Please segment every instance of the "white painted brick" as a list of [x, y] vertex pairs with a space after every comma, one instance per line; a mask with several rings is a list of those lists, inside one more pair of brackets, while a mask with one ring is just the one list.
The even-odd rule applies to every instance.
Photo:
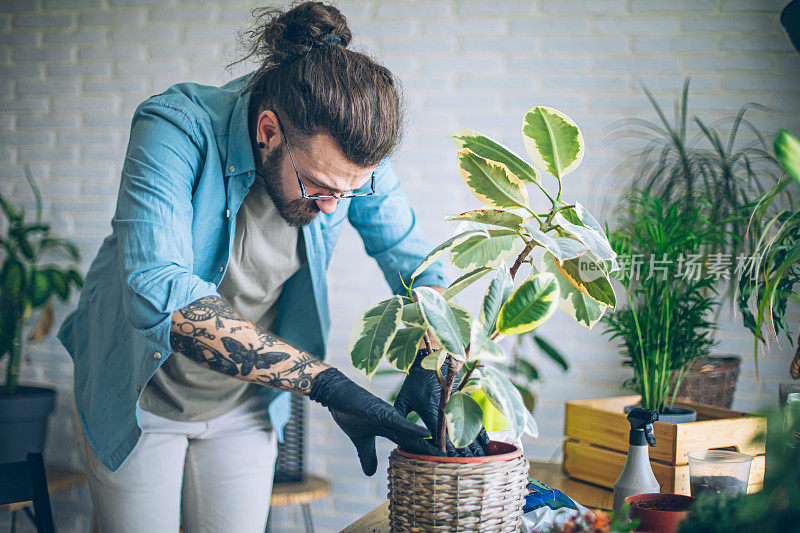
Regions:
[[97, 62], [81, 61], [80, 63], [70, 64], [48, 65], [46, 71], [48, 76], [69, 76], [92, 75], [107, 75], [111, 73], [111, 64], [107, 62]]
[[127, 10], [105, 11], [81, 13], [79, 17], [79, 25], [84, 26], [88, 25], [105, 26], [138, 26], [144, 24], [146, 17], [146, 13], [144, 9], [136, 10], [125, 9]]
[[456, 3], [457, 15], [469, 17], [476, 16], [495, 16], [499, 15], [506, 16], [532, 14], [535, 8], [536, 3], [532, 1], [506, 0], [494, 0], [490, 2], [479, 0], [463, 0]]
[[0, 143], [8, 145], [52, 145], [55, 138], [54, 131], [39, 131], [27, 129], [18, 129], [15, 131], [0, 131]]
[[380, 40], [379, 45], [380, 54], [384, 56], [395, 55], [419, 55], [451, 53], [456, 51], [457, 47], [457, 42], [455, 38], [432, 38], [421, 40], [410, 40], [406, 38], [394, 39], [388, 37]]
[[540, 72], [571, 71], [581, 71], [586, 69], [588, 64], [586, 58], [582, 57], [566, 57], [538, 56], [537, 57], [517, 58], [509, 58], [508, 63], [509, 70], [516, 71], [520, 70], [539, 73]]
[[158, 59], [166, 59], [166, 58], [191, 60], [200, 59], [208, 60], [221, 57], [219, 44], [179, 44], [170, 46], [154, 45], [148, 48], [148, 57]]
[[635, 56], [626, 58], [618, 57], [603, 57], [596, 60], [594, 65], [595, 69], [603, 71], [630, 71], [634, 72], [649, 71], [678, 71], [678, 62], [676, 57], [663, 55], [652, 57], [639, 57]]
[[73, 14], [56, 14], [32, 13], [30, 14], [20, 14], [14, 17], [13, 26], [21, 28], [52, 28], [69, 27], [74, 25], [77, 17]]
[[251, 15], [251, 6], [233, 6], [222, 6], [218, 12], [218, 17], [221, 23], [234, 23], [238, 24], [243, 23], [249, 24], [253, 22], [254, 19]]
[[21, 97], [12, 98], [4, 97], [0, 98], [0, 109], [6, 112], [11, 111], [44, 111], [48, 109], [48, 103], [47, 98], [39, 96], [25, 96]]
[[774, 17], [752, 15], [742, 16], [730, 16], [708, 15], [706, 16], [697, 16], [684, 18], [681, 24], [682, 30], [693, 32], [728, 32], [732, 33], [739, 32], [770, 32], [774, 27]]
[[556, 38], [546, 39], [544, 48], [547, 52], [554, 53], [565, 53], [584, 52], [588, 49], [598, 52], [617, 53], [621, 53], [628, 50], [628, 45], [627, 38], [623, 37], [608, 37], [586, 36], [584, 37]]
[[417, 1], [413, 2], [403, 1], [399, 1], [381, 2], [376, 6], [375, 15], [377, 19], [392, 19], [414, 17], [414, 18], [425, 19], [435, 17], [447, 17], [451, 15], [452, 11], [452, 3], [444, 1], [437, 1]]
[[210, 22], [216, 19], [219, 12], [219, 8], [215, 6], [201, 9], [188, 9], [185, 7], [166, 7], [154, 8], [149, 11], [148, 20], [155, 23], [174, 22], [181, 23]]
[[5, 30], [11, 27], [11, 19], [12, 21], [11, 15], [5, 14], [0, 14], [0, 30]]
[[422, 64], [422, 71], [436, 73], [448, 70], [454, 72], [471, 72], [480, 71], [490, 74], [502, 72], [502, 66], [494, 57], [484, 57], [474, 56], [472, 57], [442, 57], [423, 59]]
[[788, 2], [781, 0], [761, 0], [757, 1], [747, 0], [723, 0], [720, 8], [722, 12], [735, 11], [762, 11], [774, 14], [781, 12]]
[[494, 77], [488, 77], [481, 75], [460, 75], [456, 87], [467, 94], [470, 92], [482, 92], [487, 91], [496, 94], [501, 87], [504, 92], [514, 93], [519, 92], [529, 92], [539, 85], [539, 81], [536, 77], [523, 75]]
[[652, 15], [646, 16], [633, 16], [619, 17], [615, 16], [599, 17], [595, 18], [593, 22], [593, 29], [599, 33], [608, 34], [654, 34], [677, 33], [679, 29], [679, 19], [674, 16], [665, 16], [660, 13], [653, 13]]
[[45, 33], [43, 39], [45, 43], [63, 44], [76, 43], [82, 44], [91, 43], [103, 44], [107, 42], [106, 30], [88, 28], [72, 31], [49, 31]]
[[89, 45], [81, 45], [78, 50], [78, 58], [94, 60], [99, 59], [144, 59], [144, 46], [134, 43], [129, 44], [115, 44], [99, 46]]
[[156, 6], [163, 5], [166, 3], [173, 3], [169, 0], [107, 0], [109, 4], [112, 8], [123, 7], [138, 7], [150, 5], [151, 6]]
[[633, 50], [636, 52], [657, 52], [662, 54], [668, 50], [676, 52], [707, 52], [717, 50], [719, 41], [716, 37], [696, 36], [684, 36], [677, 40], [671, 37], [662, 37], [652, 38], [636, 36], [633, 41]]
[[114, 98], [110, 96], [57, 96], [53, 96], [53, 110], [58, 111], [64, 110], [68, 111], [75, 110], [82, 110], [93, 109], [109, 111], [115, 107]]
[[78, 83], [74, 80], [65, 80], [19, 80], [17, 83], [17, 90], [20, 95], [38, 95], [61, 94], [77, 94]]
[[512, 36], [518, 34], [535, 36], [544, 35], [575, 35], [589, 32], [589, 21], [586, 19], [580, 19], [576, 17], [537, 17], [533, 18], [519, 17], [515, 17], [509, 21], [510, 32]]
[[212, 25], [197, 25], [187, 26], [183, 35], [183, 39], [187, 42], [231, 42], [235, 41], [236, 35], [235, 29], [227, 25], [214, 24]]
[[517, 54], [532, 53], [536, 50], [538, 39], [533, 37], [500, 37], [496, 38], [466, 38], [462, 40], [461, 51], [466, 54], [486, 52], [499, 52]]
[[631, 12], [665, 12], [714, 11], [718, 0], [671, 0], [668, 2], [663, 2], [659, 0], [631, 0]]
[[15, 47], [13, 51], [13, 60], [18, 63], [35, 62], [65, 61], [71, 59], [74, 55], [74, 49], [70, 47], [57, 47], [51, 46], [39, 48], [29, 47]]
[[502, 19], [496, 19], [479, 18], [475, 19], [449, 20], [424, 20], [422, 26], [423, 34], [438, 37], [444, 35], [457, 35], [472, 38], [475, 36], [490, 35], [502, 35], [506, 33], [507, 22]]
[[20, 127], [47, 127], [60, 126], [77, 127], [80, 123], [79, 115], [74, 115], [62, 113], [54, 114], [38, 114], [26, 113], [20, 114], [17, 118], [17, 125]]
[[790, 41], [786, 37], [778, 35], [770, 36], [753, 36], [747, 39], [742, 39], [739, 37], [725, 37], [722, 42], [721, 46], [722, 50], [731, 51], [759, 51], [764, 52], [787, 51], [793, 50]]
[[366, 25], [356, 28], [350, 28], [355, 37], [375, 37], [390, 36], [393, 38], [404, 36], [412, 36], [416, 31], [418, 25], [418, 21], [408, 20], [397, 20], [393, 21], [376, 21]]
[[27, 30], [21, 31], [17, 31], [0, 34], [0, 43], [5, 46], [24, 45], [31, 45], [33, 46], [40, 45], [42, 40], [42, 31], [31, 31]]
[[[177, 67], [178, 61], [157, 61], [153, 60], [148, 62], [134, 61], [119, 61], [116, 66], [116, 72], [121, 75], [127, 76], [134, 75], [149, 76], [159, 74], [169, 74], [178, 75], [180, 69]], [[178, 78], [172, 83], [179, 83]]]
[[557, 13], [561, 14], [566, 13], [581, 15], [603, 13], [624, 13], [626, 10], [626, 0], [572, 0], [568, 1], [554, 0], [543, 0], [542, 9], [545, 13]]
[[44, 0], [44, 6], [45, 10], [57, 10], [61, 9], [66, 10], [97, 8], [103, 8], [103, 0]]
[[111, 93], [122, 92], [136, 92], [141, 93], [145, 91], [146, 81], [140, 77], [132, 77], [122, 78], [116, 77], [112, 79], [105, 78], [97, 79], [86, 79], [83, 83], [83, 90], [87, 92]]
[[739, 75], [724, 78], [721, 85], [723, 89], [752, 91], [779, 90], [789, 90], [797, 94], [800, 89], [797, 84], [797, 78], [789, 76], [778, 78], [774, 76], [767, 78], [760, 76], [749, 76]]
[[39, 10], [40, 4], [39, 0], [3, 0], [0, 4], [0, 12], [14, 12], [35, 11]]
[[681, 64], [684, 69], [689, 72], [701, 70], [716, 71], [737, 70], [756, 71], [773, 70], [773, 62], [768, 58], [763, 55], [757, 55], [753, 54], [749, 55], [739, 54], [732, 56], [720, 56], [716, 54], [709, 54], [701, 56], [688, 56], [681, 59]]
[[38, 148], [34, 149], [21, 147], [18, 152], [18, 157], [19, 161], [29, 162], [36, 161], [58, 161], [56, 162], [71, 160], [75, 158], [75, 151], [71, 148], [57, 147], [49, 147], [45, 150]]
[[113, 42], [126, 43], [130, 42], [139, 43], [158, 42], [169, 43], [178, 42], [179, 38], [179, 29], [173, 25], [157, 25], [153, 24], [143, 28], [127, 27], [122, 27], [114, 28], [110, 33], [110, 40]]

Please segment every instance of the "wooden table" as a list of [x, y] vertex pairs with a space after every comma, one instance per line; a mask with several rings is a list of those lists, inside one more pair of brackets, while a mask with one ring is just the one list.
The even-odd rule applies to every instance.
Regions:
[[[604, 488], [566, 477], [562, 472], [560, 463], [553, 463], [530, 461], [530, 476], [556, 489], [560, 490], [574, 500], [589, 508], [596, 509], [610, 510], [613, 502], [613, 491]], [[389, 533], [388, 501], [344, 529], [341, 533]]]

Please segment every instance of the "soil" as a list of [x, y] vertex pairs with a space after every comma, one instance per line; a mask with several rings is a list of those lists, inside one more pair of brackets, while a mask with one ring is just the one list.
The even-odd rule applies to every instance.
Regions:
[[648, 509], [662, 511], [670, 511], [675, 512], [682, 511], [686, 511], [689, 507], [686, 503], [680, 500], [651, 500], [647, 501], [639, 501], [631, 504], [642, 509]]
[[715, 494], [725, 491], [733, 492], [735, 494], [742, 494], [746, 492], [747, 486], [746, 482], [732, 476], [696, 476], [690, 478], [690, 490], [693, 497], [697, 497], [704, 492], [708, 492]]

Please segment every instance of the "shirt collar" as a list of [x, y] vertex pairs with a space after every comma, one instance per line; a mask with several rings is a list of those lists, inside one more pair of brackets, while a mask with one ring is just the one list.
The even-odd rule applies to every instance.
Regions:
[[228, 126], [228, 135], [227, 158], [224, 170], [226, 176], [232, 176], [250, 173], [250, 177], [254, 178], [254, 172], [256, 168], [249, 128], [249, 106], [252, 92], [241, 94], [241, 90], [246, 82], [247, 75], [229, 82], [228, 86], [240, 93], [235, 104]]

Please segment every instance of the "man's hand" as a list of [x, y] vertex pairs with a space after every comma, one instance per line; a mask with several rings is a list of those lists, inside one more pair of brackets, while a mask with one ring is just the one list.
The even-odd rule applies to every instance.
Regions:
[[[399, 392], [394, 404], [395, 409], [405, 418], [412, 411], [416, 412], [430, 432], [435, 436], [438, 423], [438, 409], [440, 398], [440, 386], [435, 371], [422, 368], [421, 361], [429, 352], [424, 349], [419, 351]], [[482, 428], [476, 440], [467, 447], [460, 449], [456, 449], [448, 437], [446, 447], [448, 456], [463, 456], [468, 457], [485, 455], [483, 447], [490, 442], [487, 432]], [[458, 381], [453, 386], [457, 387]]]
[[389, 439], [408, 452], [429, 455], [443, 455], [430, 442], [425, 440], [429, 435], [425, 429], [409, 422], [390, 405], [356, 384], [335, 368], [329, 368], [317, 374], [308, 397], [328, 408], [336, 422], [355, 445], [363, 472], [370, 477], [377, 470], [377, 457], [375, 447], [375, 436], [381, 436]]

